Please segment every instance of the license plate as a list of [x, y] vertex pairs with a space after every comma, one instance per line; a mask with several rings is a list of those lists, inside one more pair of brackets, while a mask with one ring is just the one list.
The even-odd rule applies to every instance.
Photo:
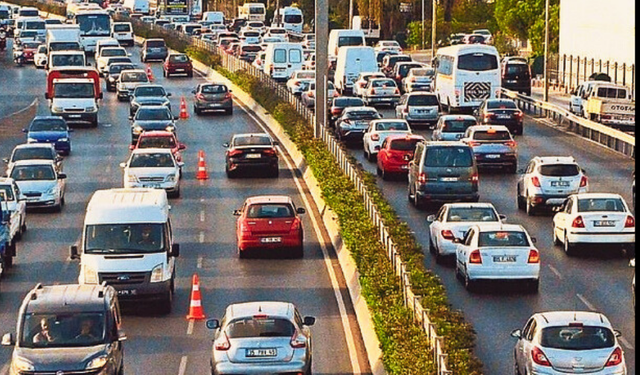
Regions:
[[487, 154], [485, 157], [488, 159], [496, 159], [500, 158], [500, 155], [498, 154]]
[[246, 357], [273, 357], [277, 356], [277, 349], [273, 348], [275, 349], [246, 349]]
[[570, 182], [568, 181], [551, 181], [551, 186], [556, 187], [568, 187], [570, 186]]
[[160, 184], [143, 184], [143, 187], [146, 188], [160, 188]]
[[493, 257], [493, 261], [497, 263], [502, 263], [515, 262], [516, 260], [516, 256], [512, 256], [495, 256]]
[[218, 107], [222, 104], [218, 103], [211, 103], [210, 102], [209, 107]]
[[134, 289], [132, 290], [117, 290], [117, 295], [121, 296], [125, 296], [136, 295], [137, 293], [138, 292]]
[[507, 119], [511, 118], [511, 115], [505, 114], [504, 114], [497, 115], [497, 118], [502, 119]]
[[262, 238], [261, 241], [263, 243], [280, 243], [282, 239], [280, 238], [282, 237], [265, 237], [267, 238]]
[[440, 180], [444, 182], [449, 182], [458, 181], [459, 178], [457, 177], [442, 177]]
[[595, 228], [596, 227], [614, 227], [616, 223], [615, 221], [609, 220], [599, 220], [593, 222]]
[[250, 159], [257, 159], [261, 158], [261, 154], [257, 153], [258, 154], [246, 154], [245, 158]]
[[408, 165], [403, 165], [402, 164], [401, 169], [406, 170], [404, 169], [408, 169]]
[[185, 71], [185, 69], [176, 69], [176, 72], [181, 72]]
[[75, 114], [73, 114], [68, 116], [71, 118], [81, 118], [81, 115]]

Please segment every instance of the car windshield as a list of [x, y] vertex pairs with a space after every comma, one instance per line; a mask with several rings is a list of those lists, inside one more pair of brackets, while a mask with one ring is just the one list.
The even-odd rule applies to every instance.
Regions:
[[403, 151], [414, 151], [418, 142], [420, 142], [420, 139], [397, 139], [391, 141], [390, 149], [392, 150]]
[[438, 100], [436, 96], [434, 95], [410, 95], [407, 102], [407, 105], [418, 106], [438, 106]]
[[426, 76], [429, 77], [433, 77], [435, 74], [435, 70], [431, 68], [414, 68], [409, 72], [414, 76], [418, 76], [422, 77]]
[[253, 204], [248, 207], [247, 216], [249, 218], [289, 218], [294, 216], [294, 212], [293, 207], [289, 204], [277, 204], [269, 203], [267, 204]]
[[458, 57], [458, 69], [462, 70], [471, 71], [485, 71], [498, 69], [498, 59], [496, 55], [481, 53], [471, 53], [469, 54], [463, 54]]
[[189, 61], [188, 57], [185, 55], [171, 55], [169, 58], [169, 62], [174, 63], [184, 63]]
[[13, 152], [11, 161], [14, 162], [22, 160], [29, 160], [33, 159], [40, 160], [52, 160], [55, 158], [55, 154], [51, 148], [37, 147], [30, 147], [26, 148], [18, 148]]
[[382, 131], [396, 130], [401, 131], [408, 131], [409, 129], [408, 125], [406, 122], [402, 121], [380, 121], [382, 122], [377, 122], [375, 126], [375, 130]]
[[509, 132], [505, 130], [506, 131], [478, 131], [474, 132], [473, 137], [474, 140], [489, 141], [497, 141], [510, 140], [511, 136]]
[[149, 96], [164, 96], [166, 95], [165, 91], [163, 87], [155, 86], [157, 87], [152, 87], [138, 86], [134, 91], [134, 96], [136, 97]]
[[451, 207], [448, 212], [447, 219], [448, 222], [496, 222], [500, 220], [496, 215], [494, 210], [488, 207]]
[[148, 80], [147, 76], [145, 72], [125, 72], [121, 74], [120, 78], [121, 82], [147, 82]]
[[609, 329], [605, 327], [574, 325], [565, 326], [542, 328], [540, 342], [542, 347], [566, 350], [588, 350], [610, 348], [614, 346], [615, 342], [615, 338], [613, 332]]
[[442, 128], [442, 132], [449, 133], [464, 133], [469, 126], [477, 125], [477, 121], [474, 119], [457, 119], [455, 120], [444, 120], [443, 126]]
[[104, 48], [101, 52], [101, 56], [105, 57], [116, 56], [127, 56], [127, 54], [126, 50], [118, 48]]
[[53, 42], [49, 44], [49, 47], [50, 51], [55, 51], [74, 50], [79, 50], [81, 49], [80, 45], [76, 42]]
[[117, 74], [121, 72], [123, 70], [133, 69], [135, 68], [133, 65], [129, 64], [111, 64], [109, 68], [109, 74]]
[[0, 200], [5, 201], [10, 201], [14, 200], [13, 190], [10, 185], [3, 184], [5, 185], [0, 185]]
[[425, 162], [425, 166], [430, 167], [471, 167], [473, 164], [473, 156], [471, 151], [469, 148], [457, 147], [430, 147], [427, 152]]
[[142, 136], [139, 140], [138, 144], [138, 148], [176, 148], [176, 143], [175, 138], [166, 136]]
[[53, 55], [51, 58], [51, 66], [85, 66], [85, 61], [83, 56], [79, 55]]
[[580, 173], [580, 169], [577, 165], [573, 164], [556, 164], [552, 165], [544, 165], [540, 166], [540, 174], [544, 176], [553, 177], [563, 177], [576, 176]]
[[125, 224], [109, 224], [87, 225], [85, 233], [85, 253], [90, 254], [131, 253], [147, 253], [160, 252], [166, 250], [165, 227], [163, 223], [127, 223]]
[[29, 131], [67, 131], [68, 127], [65, 121], [61, 119], [37, 119], [33, 120], [29, 128]]
[[483, 247], [513, 247], [528, 246], [530, 245], [527, 237], [525, 233], [520, 231], [486, 231], [480, 233], [478, 239], [478, 246]]
[[364, 104], [362, 100], [363, 99], [358, 98], [342, 97], [338, 98], [335, 98], [333, 102], [333, 106], [338, 107], [348, 107], [363, 106]]
[[164, 107], [162, 108], [149, 108], [141, 107], [136, 113], [135, 120], [147, 121], [156, 120], [172, 120], [172, 116], [169, 109]]
[[374, 111], [350, 111], [346, 113], [346, 118], [354, 120], [370, 120], [379, 118], [378, 112]]
[[234, 138], [233, 146], [271, 146], [272, 142], [270, 137], [265, 135], [264, 136], [260, 135], [255, 135], [251, 136], [243, 136]]
[[623, 203], [621, 199], [617, 198], [583, 198], [578, 200], [578, 212], [624, 212], [626, 211]]
[[22, 47], [26, 49], [38, 49], [41, 43], [36, 41], [33, 42], [24, 42], [22, 43]]
[[54, 84], [54, 89], [53, 96], [56, 98], [94, 98], [94, 83], [63, 83], [59, 82]]
[[266, 316], [256, 316], [254, 317], [248, 317], [235, 320], [229, 323], [225, 330], [226, 334], [229, 339], [260, 337], [292, 337], [295, 331], [294, 325], [288, 320], [280, 318], [273, 318]]
[[128, 24], [115, 24], [114, 27], [114, 31], [117, 32], [129, 32], [130, 30], [130, 25]]
[[30, 165], [26, 166], [18, 166], [12, 169], [10, 177], [17, 181], [26, 181], [43, 180], [47, 180], [52, 181], [56, 179], [54, 169], [49, 165]]
[[47, 348], [84, 347], [102, 344], [106, 342], [105, 315], [101, 312], [69, 312], [54, 314], [30, 313], [25, 314], [24, 319], [21, 323], [20, 347], [31, 348]]
[[513, 101], [505, 100], [499, 100], [495, 101], [488, 101], [486, 105], [487, 109], [518, 109], [517, 105]]
[[203, 85], [201, 89], [201, 92], [207, 94], [218, 94], [225, 93], [228, 91], [226, 86], [222, 85]]
[[131, 159], [129, 163], [129, 168], [171, 168], [175, 167], [174, 163], [170, 154], [168, 153], [141, 153], [132, 155]]

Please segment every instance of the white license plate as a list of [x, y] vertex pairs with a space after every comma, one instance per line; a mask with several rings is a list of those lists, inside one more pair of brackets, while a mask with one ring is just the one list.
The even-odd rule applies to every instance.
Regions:
[[568, 181], [551, 181], [551, 186], [556, 187], [568, 187], [570, 186], [570, 182]]
[[516, 256], [512, 255], [510, 256], [495, 256], [493, 257], [493, 261], [497, 263], [506, 263], [515, 262], [516, 260]]
[[614, 227], [616, 224], [616, 222], [611, 220], [599, 220], [594, 222], [593, 221], [594, 227]]
[[81, 115], [75, 114], [73, 114], [68, 116], [71, 118], [81, 118]]
[[185, 69], [176, 69], [176, 72], [181, 72], [185, 71]]
[[500, 158], [500, 155], [498, 154], [487, 154], [485, 157], [489, 159], [496, 159]]
[[122, 296], [136, 295], [137, 293], [138, 292], [134, 289], [132, 290], [117, 290], [117, 295]]
[[160, 184], [143, 184], [143, 187], [146, 188], [160, 188]]
[[275, 349], [246, 349], [246, 357], [273, 357], [277, 356], [277, 349], [273, 348]]
[[261, 158], [261, 154], [257, 153], [258, 154], [246, 154], [245, 158], [250, 159], [257, 159]]
[[442, 177], [440, 180], [444, 182], [450, 182], [457, 181], [460, 179], [457, 177]]
[[506, 115], [502, 114], [504, 115], [498, 115], [497, 118], [502, 119], [510, 119], [511, 117], [511, 115]]
[[262, 238], [261, 241], [263, 243], [279, 243], [282, 241], [281, 237], [265, 237], [267, 238]]

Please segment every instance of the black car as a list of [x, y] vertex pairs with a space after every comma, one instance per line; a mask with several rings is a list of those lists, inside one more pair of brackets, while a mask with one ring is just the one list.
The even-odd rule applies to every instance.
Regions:
[[331, 107], [329, 109], [329, 122], [331, 126], [334, 126], [337, 120], [342, 114], [345, 108], [350, 107], [360, 107], [365, 106], [363, 101], [361, 98], [345, 96], [340, 96], [333, 99]]
[[114, 92], [116, 91], [117, 81], [121, 71], [126, 70], [132, 69], [136, 69], [135, 65], [131, 63], [116, 63], [109, 65], [105, 74], [105, 78], [107, 91]]
[[141, 107], [138, 109], [134, 116], [128, 117], [132, 120], [131, 131], [131, 144], [135, 145], [136, 144], [140, 134], [144, 131], [155, 130], [162, 130], [176, 133], [175, 118], [168, 107], [164, 106], [154, 106], [150, 105]]
[[2, 346], [14, 346], [10, 374], [90, 374], [115, 375], [123, 373], [124, 359], [124, 349], [123, 342], [127, 338], [122, 328], [122, 321], [116, 290], [111, 286], [103, 285], [64, 285], [44, 286], [38, 283], [25, 297], [20, 308], [16, 333], [6, 333], [2, 339]]
[[198, 115], [205, 111], [223, 110], [227, 115], [231, 115], [233, 112], [233, 101], [231, 92], [224, 83], [203, 83], [205, 84], [200, 84], [191, 92], [195, 95], [194, 102], [194, 112]]
[[267, 134], [261, 133], [234, 134], [229, 142], [224, 144], [226, 148], [225, 159], [225, 170], [228, 178], [234, 178], [240, 169], [252, 169], [258, 171], [267, 171], [274, 177], [278, 177], [279, 172], [278, 161], [278, 154], [276, 149], [277, 143]]
[[502, 87], [506, 89], [522, 93], [527, 96], [531, 96], [531, 71], [529, 66], [525, 61], [510, 59], [502, 63], [501, 78]]
[[135, 88], [131, 96], [130, 105], [130, 115], [134, 116], [136, 112], [141, 106], [156, 105], [167, 106], [171, 111], [171, 104], [169, 100], [171, 93], [167, 93], [163, 87], [164, 86], [151, 84], [152, 85], [142, 85]]
[[474, 113], [481, 124], [494, 125], [505, 125], [513, 135], [523, 135], [523, 125], [524, 113], [519, 109], [514, 101], [510, 99], [486, 99], [481, 103], [479, 107]]
[[342, 116], [339, 117], [336, 122], [336, 133], [338, 140], [346, 142], [362, 142], [364, 133], [368, 129], [370, 120], [373, 120], [383, 118], [374, 107], [349, 107], [344, 109]]
[[232, 31], [236, 33], [239, 33], [241, 28], [245, 26], [247, 24], [247, 20], [246, 19], [236, 18], [235, 20], [234, 18], [231, 24], [228, 28], [231, 32]]

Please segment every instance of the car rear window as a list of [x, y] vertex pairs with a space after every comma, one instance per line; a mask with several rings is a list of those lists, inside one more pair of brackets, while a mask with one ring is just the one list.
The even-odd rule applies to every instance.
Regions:
[[494, 210], [488, 207], [453, 207], [449, 209], [447, 219], [448, 222], [497, 222], [498, 218], [496, 215]]
[[473, 160], [472, 151], [467, 147], [429, 147], [426, 154], [425, 165], [427, 167], [471, 167], [473, 164]]
[[202, 86], [201, 92], [203, 93], [210, 94], [217, 94], [226, 93], [227, 91], [227, 87], [223, 85], [204, 85], [206, 86]]
[[385, 121], [381, 122], [377, 122], [375, 126], [375, 130], [383, 131], [392, 130], [401, 130], [405, 131], [409, 130], [408, 124], [406, 122], [402, 121]]
[[416, 144], [422, 140], [418, 139], [398, 139], [396, 140], [392, 140], [391, 143], [390, 148], [391, 150], [404, 151], [414, 151], [416, 147]]
[[410, 95], [407, 102], [408, 105], [419, 106], [438, 106], [438, 100], [436, 96], [434, 95]]
[[263, 49], [258, 45], [243, 45], [242, 47], [241, 45], [241, 50], [244, 52], [259, 52]]
[[507, 131], [476, 131], [473, 135], [473, 139], [476, 140], [510, 140], [511, 138], [510, 133]]
[[627, 97], [626, 90], [624, 89], [610, 88], [602, 87], [597, 89], [597, 95], [598, 97], [607, 98], [619, 98], [623, 99]]
[[176, 145], [175, 141], [173, 137], [163, 136], [144, 136], [140, 138], [138, 145], [139, 148], [174, 148]]
[[334, 99], [333, 104], [336, 107], [346, 107], [363, 106], [364, 104], [362, 100], [363, 99], [358, 98], [340, 97], [342, 98], [338, 98]]
[[503, 100], [500, 100], [496, 101], [488, 101], [487, 104], [487, 109], [518, 109], [517, 105], [513, 101]]
[[371, 82], [371, 86], [374, 87], [396, 87], [396, 85], [395, 81], [391, 80], [376, 80]]
[[299, 79], [314, 79], [315, 77], [315, 73], [314, 71], [311, 71], [307, 72], [298, 72], [296, 76]]
[[[117, 32], [127, 32], [131, 31], [130, 25], [128, 24], [118, 24], [114, 25], [114, 31]], [[156, 23], [157, 25], [157, 22]]]
[[119, 48], [106, 48], [101, 51], [101, 55], [105, 57], [114, 56], [127, 56], [127, 51]]
[[293, 217], [294, 215], [293, 207], [288, 204], [274, 204], [270, 203], [268, 204], [253, 204], [248, 208], [247, 217], [250, 218], [280, 218]]
[[360, 46], [364, 45], [364, 40], [365, 39], [360, 36], [343, 36], [338, 38], [338, 42], [337, 45], [338, 47], [349, 46]]
[[525, 233], [520, 231], [488, 231], [479, 233], [478, 242], [478, 246], [483, 247], [502, 247], [525, 246], [529, 246], [529, 242]]
[[377, 112], [373, 111], [355, 111], [351, 112], [346, 113], [346, 118], [359, 120], [370, 119], [375, 119], [379, 118], [379, 116]]
[[152, 48], [165, 47], [165, 42], [163, 41], [147, 41], [146, 46]]
[[565, 350], [578, 350], [601, 349], [613, 347], [615, 343], [614, 333], [609, 329], [604, 327], [590, 326], [559, 326], [557, 327], [550, 327], [542, 329], [541, 334], [541, 345], [544, 347]]
[[238, 137], [234, 139], [234, 146], [272, 146], [271, 138], [267, 136], [257, 136], [253, 135], [255, 136], [250, 136]]
[[625, 212], [624, 204], [621, 199], [615, 198], [591, 198], [587, 199], [578, 199], [578, 212]]
[[580, 169], [577, 165], [573, 164], [556, 164], [552, 165], [544, 165], [540, 166], [539, 170], [541, 175], [551, 177], [561, 177], [576, 176], [580, 173]]
[[525, 64], [508, 64], [506, 70], [506, 75], [516, 75], [524, 77], [529, 76], [529, 67]]
[[479, 53], [473, 53], [469, 54], [464, 54], [459, 56], [458, 61], [458, 69], [462, 70], [471, 71], [482, 71], [493, 70], [498, 69], [498, 60], [497, 56], [491, 54]]
[[460, 120], [445, 120], [442, 129], [443, 132], [448, 133], [464, 133], [467, 129], [469, 127], [477, 124], [477, 121], [474, 119], [462, 119]]
[[285, 319], [280, 318], [262, 317], [249, 317], [231, 321], [226, 329], [226, 334], [229, 339], [260, 337], [292, 337], [295, 331], [295, 328], [291, 322]]
[[182, 63], [190, 61], [186, 55], [172, 55], [169, 57], [169, 61], [172, 62]]

